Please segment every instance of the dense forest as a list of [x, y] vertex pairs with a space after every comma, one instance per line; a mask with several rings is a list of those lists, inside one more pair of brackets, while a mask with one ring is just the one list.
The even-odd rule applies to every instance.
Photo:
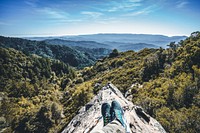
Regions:
[[108, 55], [111, 51], [111, 50], [103, 48], [92, 48], [92, 49], [81, 47], [69, 47], [65, 45], [50, 44], [46, 41], [32, 41], [24, 39], [19, 38], [15, 38], [7, 37], [0, 36], [0, 47], [9, 48], [13, 48], [21, 51], [27, 55], [32, 54], [34, 54], [47, 58], [57, 59], [62, 61], [65, 63], [77, 68], [82, 68], [84, 67], [93, 65], [95, 61], [104, 56]]
[[[191, 36], [177, 44], [174, 42], [169, 43], [169, 48], [165, 49], [144, 49], [138, 52], [129, 51], [121, 53], [117, 52], [117, 50], [113, 50], [109, 57], [103, 60], [98, 62], [91, 68], [86, 68], [82, 71], [84, 80], [94, 83], [97, 82], [104, 84], [108, 82], [111, 82], [117, 86], [124, 94], [129, 99], [135, 104], [143, 107], [145, 111], [159, 121], [168, 132], [176, 133], [189, 132], [194, 133], [200, 132], [200, 61], [200, 32], [193, 32]], [[94, 88], [94, 92], [97, 92], [99, 88]]]
[[135, 104], [143, 107], [145, 111], [159, 121], [163, 126], [167, 132], [176, 133], [184, 133], [188, 132], [195, 133], [200, 132], [200, 61], [200, 32], [194, 32], [186, 39], [178, 43], [172, 42], [169, 44], [169, 48], [165, 49], [161, 48], [157, 49], [144, 49], [138, 52], [131, 51], [123, 52], [119, 52], [115, 48], [109, 56], [97, 61], [93, 66], [86, 67], [80, 70], [76, 70], [62, 61], [55, 59], [46, 57], [42, 57], [36, 54], [21, 52], [23, 49], [16, 48], [17, 50], [10, 48], [4, 47], [5, 42], [0, 41], [2, 48], [0, 48], [0, 91], [0, 117], [1, 132], [44, 132], [60, 132], [73, 117], [79, 109], [89, 101], [98, 91], [102, 87], [109, 82], [115, 84], [125, 96]]
[[61, 117], [62, 112], [61, 108], [62, 106], [59, 101], [62, 96], [61, 92], [67, 83], [74, 79], [76, 74], [74, 70], [70, 67], [64, 63], [58, 60], [54, 60], [46, 58], [42, 58], [35, 55], [27, 56], [21, 52], [10, 48], [0, 48], [0, 77], [1, 85], [0, 83], [1, 107], [0, 113], [1, 115], [1, 127], [10, 127], [6, 128], [5, 132], [10, 132], [14, 131], [19, 132], [47, 132], [47, 129], [53, 126], [53, 123], [57, 122]]

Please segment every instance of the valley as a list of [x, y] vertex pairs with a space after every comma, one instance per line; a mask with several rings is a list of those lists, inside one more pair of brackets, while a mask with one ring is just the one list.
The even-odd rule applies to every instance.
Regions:
[[124, 97], [133, 103], [134, 105], [141, 106], [147, 114], [156, 119], [164, 128], [168, 132], [194, 132], [199, 131], [200, 113], [199, 103], [200, 87], [200, 66], [199, 62], [200, 58], [200, 32], [194, 32], [186, 39], [177, 43], [170, 43], [169, 47], [165, 49], [161, 47], [157, 48], [147, 48], [137, 51], [129, 50], [122, 53], [116, 49], [112, 50], [104, 48], [89, 48], [77, 46], [69, 46], [58, 44], [49, 44], [44, 41], [33, 41], [17, 38], [0, 37], [0, 78], [1, 82], [0, 86], [1, 90], [0, 94], [1, 100], [0, 104], [1, 106], [0, 112], [1, 130], [3, 132], [61, 132], [72, 119], [77, 115], [77, 111], [93, 98], [100, 91], [102, 87], [111, 82], [117, 87]]

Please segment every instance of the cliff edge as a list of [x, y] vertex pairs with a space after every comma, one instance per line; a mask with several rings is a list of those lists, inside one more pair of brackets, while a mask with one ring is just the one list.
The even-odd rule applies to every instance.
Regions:
[[166, 132], [159, 122], [144, 112], [142, 108], [135, 105], [131, 102], [127, 100], [117, 88], [113, 84], [109, 83], [107, 86], [103, 87], [93, 99], [83, 107], [79, 110], [78, 114], [73, 118], [67, 126], [62, 132], [63, 133], [87, 133], [95, 130], [96, 129], [101, 129], [103, 126], [103, 119], [101, 113], [101, 107], [102, 103], [106, 102], [110, 103], [114, 100], [118, 101], [123, 108], [126, 121], [128, 129], [127, 132], [134, 133], [166, 133]]

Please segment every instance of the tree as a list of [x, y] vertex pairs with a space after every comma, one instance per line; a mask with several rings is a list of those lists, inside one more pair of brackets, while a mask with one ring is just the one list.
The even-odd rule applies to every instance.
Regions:
[[61, 116], [62, 112], [62, 108], [58, 103], [54, 102], [53, 103], [51, 106], [52, 118], [53, 119], [54, 119], [56, 124], [60, 121], [62, 114]]
[[177, 44], [176, 46], [175, 42], [170, 42], [169, 46], [168, 44], [167, 46], [168, 46], [174, 50], [177, 48]]
[[117, 49], [112, 49], [114, 50], [110, 53], [109, 57], [111, 58], [115, 57], [119, 55], [119, 53]]

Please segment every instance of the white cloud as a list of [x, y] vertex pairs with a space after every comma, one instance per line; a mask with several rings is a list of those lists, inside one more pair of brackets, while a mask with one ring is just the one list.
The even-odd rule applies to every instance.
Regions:
[[38, 0], [25, 0], [24, 2], [28, 5], [32, 7], [36, 7], [36, 4]]
[[143, 0], [127, 0], [130, 2], [141, 2]]
[[40, 13], [44, 15], [47, 15], [47, 17], [57, 19], [64, 19], [68, 18], [69, 14], [65, 12], [56, 10], [52, 8], [46, 7], [42, 9], [37, 8], [36, 10], [35, 8], [35, 10]]
[[118, 18], [112, 17], [109, 18], [109, 17], [105, 18], [104, 18], [100, 20], [96, 21], [96, 23], [103, 24], [112, 24], [121, 22], [122, 21]]
[[104, 14], [100, 12], [96, 12], [86, 11], [82, 11], [81, 14], [90, 16], [90, 17], [94, 18], [98, 18]]
[[178, 8], [182, 8], [186, 6], [186, 5], [190, 3], [186, 1], [178, 1], [176, 7]]
[[75, 18], [68, 13], [63, 11], [59, 11], [51, 8], [44, 8], [42, 9], [36, 9], [38, 13], [39, 12], [42, 15], [44, 15], [43, 19], [39, 20], [42, 22], [46, 22], [48, 19], [48, 23], [55, 24], [55, 25], [71, 23], [71, 24], [73, 23], [74, 24], [79, 23], [85, 20], [81, 19], [82, 18]]
[[0, 21], [0, 25], [5, 26], [11, 25], [12, 24]]
[[110, 9], [109, 7], [107, 11], [109, 12], [124, 11], [128, 11], [132, 10], [136, 7], [138, 7], [142, 5], [141, 2], [141, 0], [126, 0], [122, 2], [117, 1], [113, 1], [110, 3], [111, 7]]
[[142, 5], [139, 3], [133, 3], [131, 4], [124, 4], [112, 7], [111, 9], [108, 9], [108, 12], [113, 12], [123, 10], [129, 11], [127, 10], [132, 10], [136, 7], [138, 7]]
[[153, 12], [159, 8], [155, 5], [150, 5], [152, 6], [149, 6], [143, 9], [132, 12], [124, 15], [122, 16], [135, 16], [142, 15], [146, 15], [152, 12]]
[[78, 23], [84, 21], [81, 19], [67, 19], [63, 20], [52, 20], [50, 21], [56, 24], [60, 24], [69, 23]]

